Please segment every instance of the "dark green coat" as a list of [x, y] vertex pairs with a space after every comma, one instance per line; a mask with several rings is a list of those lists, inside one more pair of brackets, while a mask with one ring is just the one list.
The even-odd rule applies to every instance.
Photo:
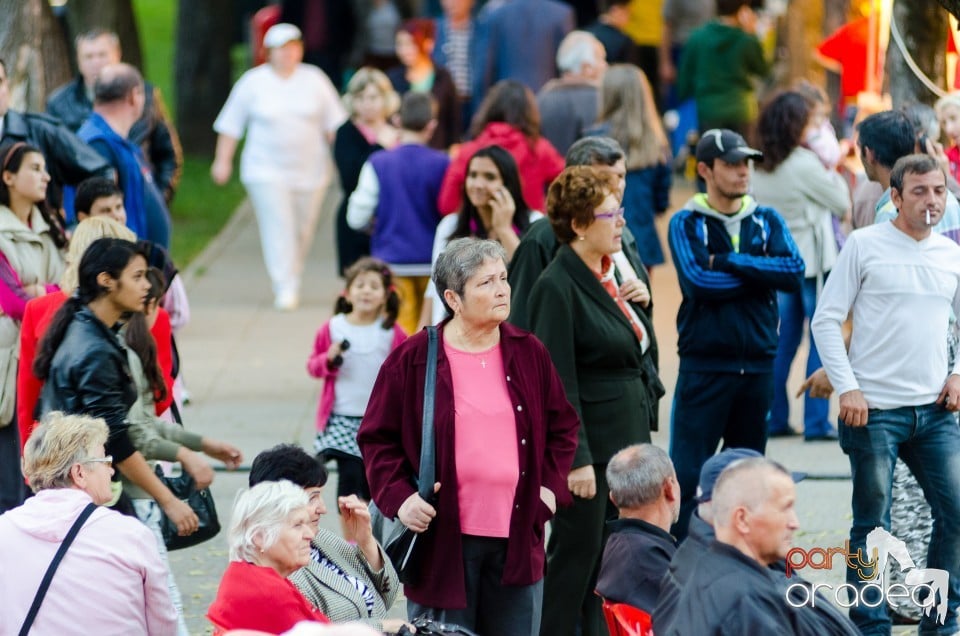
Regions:
[[[648, 311], [636, 304], [632, 306], [652, 341], [646, 355], [641, 352], [640, 343], [629, 322], [590, 269], [569, 246], [562, 246], [534, 286], [530, 296], [530, 317], [532, 330], [547, 348], [563, 382], [568, 399], [582, 419], [573, 468], [591, 464], [604, 464], [618, 451], [628, 445], [650, 441], [650, 431], [655, 430], [659, 397], [664, 393], [656, 372], [658, 354], [653, 324]], [[639, 276], [645, 275], [642, 265], [634, 263]]]

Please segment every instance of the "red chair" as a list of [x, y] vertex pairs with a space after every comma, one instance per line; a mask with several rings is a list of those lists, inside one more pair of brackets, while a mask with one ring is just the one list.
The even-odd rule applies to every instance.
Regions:
[[654, 636], [651, 616], [646, 612], [630, 605], [622, 603], [612, 603], [604, 598], [602, 607], [610, 636]]

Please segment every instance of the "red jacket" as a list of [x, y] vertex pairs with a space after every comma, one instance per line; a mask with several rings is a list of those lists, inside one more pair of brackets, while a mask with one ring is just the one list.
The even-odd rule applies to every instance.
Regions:
[[[20, 360], [17, 379], [17, 421], [19, 429], [21, 455], [26, 442], [35, 427], [34, 415], [44, 382], [32, 373], [33, 362], [40, 340], [59, 309], [66, 301], [67, 295], [59, 290], [31, 300], [27, 303], [21, 324], [20, 339]], [[167, 390], [167, 399], [156, 403], [156, 413], [161, 415], [171, 404], [173, 393], [172, 360], [172, 335], [169, 314], [160, 307], [158, 317], [151, 331], [157, 345], [158, 363], [163, 374]]]
[[312, 606], [294, 585], [271, 568], [240, 561], [231, 561], [224, 573], [216, 597], [206, 615], [214, 625], [223, 630], [241, 629], [258, 630], [271, 634], [280, 634], [291, 629], [300, 621], [330, 622], [324, 614]]
[[442, 216], [458, 211], [462, 202], [462, 193], [469, 161], [477, 150], [494, 145], [501, 146], [510, 153], [517, 162], [524, 199], [531, 210], [544, 211], [546, 188], [564, 170], [564, 159], [546, 138], [541, 137], [534, 141], [527, 139], [521, 131], [503, 122], [495, 122], [487, 125], [475, 139], [461, 145], [456, 156], [452, 160], [445, 175], [438, 198], [438, 207]]
[[[516, 416], [520, 478], [515, 496], [502, 583], [506, 585], [531, 585], [544, 576], [544, 524], [552, 515], [540, 499], [540, 485], [551, 489], [562, 506], [573, 501], [566, 484], [577, 443], [579, 423], [576, 412], [566, 399], [563, 385], [544, 346], [535, 336], [502, 322], [500, 343], [510, 400], [516, 407]], [[419, 469], [419, 462], [427, 341], [425, 330], [407, 339], [389, 356], [380, 370], [358, 437], [373, 498], [386, 517], [395, 517], [402, 503], [416, 491], [411, 481]], [[441, 483], [436, 506], [438, 512], [428, 531], [418, 540], [423, 576], [420, 582], [405, 585], [405, 596], [422, 605], [437, 608], [464, 608], [466, 604], [454, 447], [454, 402], [451, 371], [443, 349], [443, 333], [441, 328], [438, 354], [435, 410], [436, 480]]]

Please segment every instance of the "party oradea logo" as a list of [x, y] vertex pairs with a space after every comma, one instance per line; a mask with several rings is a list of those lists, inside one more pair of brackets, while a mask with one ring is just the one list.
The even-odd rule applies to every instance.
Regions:
[[[789, 579], [794, 572], [808, 567], [817, 570], [832, 570], [837, 561], [849, 569], [855, 570], [863, 585], [857, 586], [847, 582], [837, 586], [824, 583], [795, 583], [787, 587], [786, 600], [793, 607], [816, 606], [818, 592], [842, 607], [877, 607], [885, 602], [895, 609], [902, 605], [915, 605], [928, 617], [936, 607], [938, 623], [944, 624], [948, 609], [948, 572], [942, 569], [918, 568], [904, 542], [881, 527], [877, 527], [866, 536], [866, 557], [861, 549], [852, 552], [848, 541], [841, 547], [803, 549], [793, 547], [786, 556], [786, 574]], [[891, 557], [905, 573], [905, 583], [886, 584], [885, 576], [888, 561]]]

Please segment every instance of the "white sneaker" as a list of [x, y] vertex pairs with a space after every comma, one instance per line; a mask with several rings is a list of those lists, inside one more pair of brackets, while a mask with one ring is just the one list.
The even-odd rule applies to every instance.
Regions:
[[275, 296], [274, 307], [277, 311], [292, 311], [297, 309], [299, 305], [299, 296], [295, 293], [282, 293]]

